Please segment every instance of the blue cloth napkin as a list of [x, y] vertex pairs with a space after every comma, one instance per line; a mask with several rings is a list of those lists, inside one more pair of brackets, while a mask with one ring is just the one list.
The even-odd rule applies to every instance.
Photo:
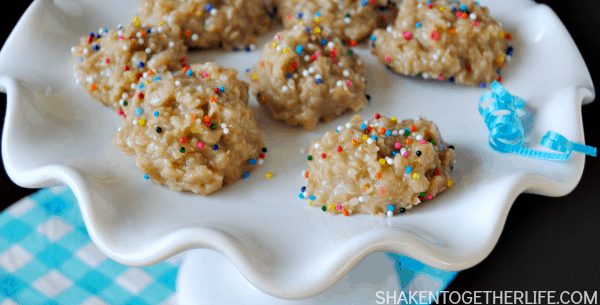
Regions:
[[[155, 265], [139, 268], [124, 266], [108, 258], [92, 243], [85, 226], [75, 196], [69, 188], [61, 186], [41, 190], [13, 204], [0, 215], [0, 305], [76, 305], [126, 305], [175, 305], [176, 279], [182, 256], [180, 255]], [[457, 273], [438, 270], [404, 256], [388, 253], [388, 257], [395, 263], [401, 286], [399, 291], [439, 291], [445, 289]], [[429, 300], [423, 300], [423, 304], [429, 304]]]

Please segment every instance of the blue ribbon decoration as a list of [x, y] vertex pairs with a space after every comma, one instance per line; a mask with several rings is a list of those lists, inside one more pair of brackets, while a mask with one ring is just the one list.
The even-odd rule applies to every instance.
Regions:
[[[541, 139], [541, 145], [557, 152], [546, 152], [529, 149], [522, 146], [524, 138], [524, 131], [522, 123], [517, 114], [517, 110], [523, 108], [526, 103], [522, 98], [512, 95], [507, 91], [495, 80], [489, 87], [495, 92], [485, 93], [480, 99], [478, 108], [490, 132], [489, 137], [489, 144], [494, 150], [505, 153], [511, 153], [523, 156], [552, 161], [562, 161], [568, 159], [573, 151], [583, 153], [595, 157], [598, 150], [594, 147], [568, 141], [564, 136], [552, 131], [548, 131], [546, 135]], [[491, 104], [484, 109], [481, 105], [482, 101], [493, 99]]]

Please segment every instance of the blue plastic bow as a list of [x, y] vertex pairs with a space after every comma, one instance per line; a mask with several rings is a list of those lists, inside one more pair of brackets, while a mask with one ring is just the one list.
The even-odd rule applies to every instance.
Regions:
[[[483, 118], [490, 132], [489, 139], [490, 146], [495, 150], [500, 152], [516, 154], [539, 159], [556, 161], [559, 160], [567, 160], [573, 151], [579, 152], [596, 157], [596, 148], [568, 141], [566, 138], [556, 132], [548, 131], [541, 141], [541, 145], [559, 153], [536, 151], [522, 146], [524, 138], [524, 132], [522, 123], [517, 114], [517, 109], [521, 109], [525, 106], [525, 102], [522, 98], [510, 95], [496, 80], [489, 87], [495, 91], [486, 93], [480, 98], [479, 105], [479, 111]], [[492, 103], [483, 110], [481, 103], [489, 99], [493, 99]]]

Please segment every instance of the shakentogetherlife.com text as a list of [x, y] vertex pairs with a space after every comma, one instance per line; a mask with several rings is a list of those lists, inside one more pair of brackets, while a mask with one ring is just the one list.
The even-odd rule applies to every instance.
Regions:
[[378, 291], [376, 294], [376, 304], [427, 304], [435, 302], [440, 305], [445, 304], [500, 304], [504, 305], [525, 304], [598, 304], [597, 291], [587, 292], [589, 291], [467, 291], [460, 293], [456, 291], [452, 292], [446, 291], [433, 292], [427, 291], [415, 291], [411, 292], [405, 291]]

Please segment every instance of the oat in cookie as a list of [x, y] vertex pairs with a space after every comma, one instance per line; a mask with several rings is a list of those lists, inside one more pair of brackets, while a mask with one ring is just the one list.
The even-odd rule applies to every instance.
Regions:
[[358, 41], [368, 37], [378, 24], [381, 18], [387, 15], [382, 14], [382, 7], [387, 8], [387, 1], [383, 0], [372, 1], [358, 0], [344, 0], [340, 1], [324, 0], [279, 0], [278, 12], [283, 21], [284, 27], [291, 28], [296, 25], [314, 28], [315, 27], [320, 27], [325, 35], [330, 35], [338, 38], [344, 42], [347, 42], [351, 40]]
[[163, 22], [167, 24], [179, 26], [181, 30], [181, 35], [187, 46], [202, 48], [215, 48], [220, 46], [227, 49], [251, 48], [256, 42], [256, 36], [268, 31], [272, 26], [274, 15], [270, 6], [263, 0], [194, 0], [190, 1], [172, 0], [141, 0], [138, 9], [138, 17], [156, 23]]
[[257, 96], [258, 102], [269, 110], [275, 118], [285, 120], [288, 125], [293, 126], [301, 125], [306, 130], [313, 130], [320, 120], [328, 122], [348, 109], [356, 112], [367, 104], [367, 100], [365, 96], [366, 82], [364, 75], [365, 67], [361, 59], [354, 55], [351, 50], [343, 46], [340, 41], [325, 34], [317, 28], [296, 27], [277, 33], [273, 39], [265, 45], [259, 61], [247, 74], [253, 94]]
[[384, 29], [376, 29], [371, 38], [374, 53], [377, 57], [379, 62], [398, 74], [411, 75], [425, 78], [443, 80], [466, 85], [485, 87], [495, 80], [501, 81], [501, 71], [513, 52], [509, 44], [511, 35], [503, 30], [499, 23], [491, 17], [487, 8], [481, 6], [472, 0], [458, 2], [447, 0], [420, 1], [416, 0], [403, 0], [395, 24]]
[[123, 103], [127, 103], [135, 90], [140, 77], [150, 74], [164, 72], [168, 70], [180, 70], [182, 66], [180, 59], [185, 53], [187, 49], [178, 35], [179, 31], [178, 27], [162, 26], [142, 26], [139, 19], [135, 18], [133, 22], [125, 25], [116, 30], [101, 29], [98, 33], [91, 33], [87, 36], [81, 38], [80, 44], [72, 48], [72, 53], [76, 61], [73, 68], [76, 80], [86, 91], [92, 97], [108, 106], [118, 110]]
[[422, 118], [399, 121], [394, 117], [390, 118], [376, 114], [374, 119], [365, 122], [357, 114], [344, 126], [340, 126], [337, 131], [329, 131], [321, 138], [312, 142], [308, 152], [308, 170], [304, 173], [308, 183], [299, 197], [309, 199], [309, 204], [328, 212], [349, 215], [353, 213], [363, 213], [381, 216], [401, 213], [415, 205], [433, 198], [452, 184], [450, 173], [455, 157], [453, 149], [445, 144], [435, 124]]
[[248, 100], [248, 84], [237, 79], [237, 71], [233, 69], [225, 69], [212, 62], [203, 64], [191, 64], [186, 71], [143, 77], [135, 91], [135, 95], [131, 102], [118, 113], [124, 117], [123, 125], [113, 138], [113, 142], [127, 154], [134, 157], [137, 168], [153, 181], [178, 191], [190, 191], [204, 195], [208, 195], [242, 177], [248, 177], [250, 173], [264, 159], [262, 133], [252, 112], [247, 106]]

